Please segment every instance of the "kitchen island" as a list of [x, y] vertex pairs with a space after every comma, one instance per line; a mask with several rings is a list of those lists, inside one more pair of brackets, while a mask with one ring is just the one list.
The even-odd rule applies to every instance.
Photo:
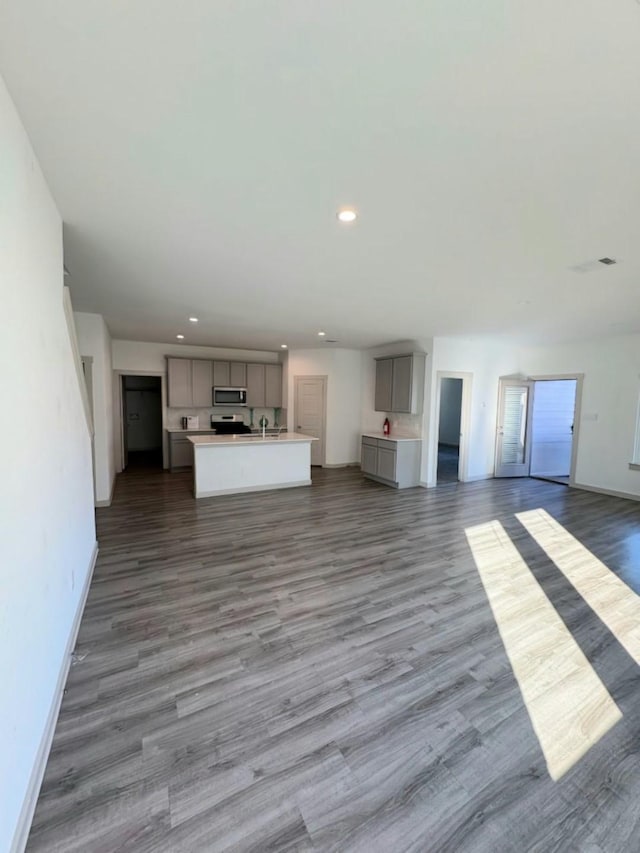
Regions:
[[311, 442], [319, 439], [294, 432], [284, 432], [278, 435], [192, 435], [187, 437], [194, 447], [194, 497], [199, 498], [311, 485]]

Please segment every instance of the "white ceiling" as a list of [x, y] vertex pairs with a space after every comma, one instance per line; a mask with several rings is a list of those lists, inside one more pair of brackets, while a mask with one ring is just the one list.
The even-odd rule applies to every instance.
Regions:
[[[325, 329], [345, 347], [436, 335], [505, 335], [540, 341], [640, 331], [638, 228], [640, 224], [640, 7], [635, 0], [400, 0], [394, 3], [371, 0], [149, 0], [98, 2], [83, 0], [2, 0], [0, 7], [0, 69], [15, 100], [65, 222], [65, 255], [76, 309], [102, 313], [115, 337], [172, 342], [181, 330], [189, 343], [266, 348], [318, 345], [317, 329]], [[620, 264], [581, 274], [568, 268], [608, 254]], [[340, 226], [334, 215], [342, 204], [354, 204], [361, 213], [355, 226]], [[186, 321], [192, 312], [201, 319], [196, 328]]]

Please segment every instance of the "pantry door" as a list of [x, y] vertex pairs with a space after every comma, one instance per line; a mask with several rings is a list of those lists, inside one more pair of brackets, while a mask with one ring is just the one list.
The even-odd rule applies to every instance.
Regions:
[[294, 381], [294, 397], [295, 431], [318, 438], [318, 441], [311, 442], [311, 465], [324, 466], [325, 458], [326, 388], [327, 376], [295, 376]]
[[495, 477], [529, 477], [531, 448], [530, 429], [533, 394], [533, 382], [525, 380], [501, 379], [499, 383], [499, 397], [496, 448]]

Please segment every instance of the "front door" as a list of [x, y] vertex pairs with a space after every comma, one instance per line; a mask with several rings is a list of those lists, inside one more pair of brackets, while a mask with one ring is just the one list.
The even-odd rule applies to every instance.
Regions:
[[296, 376], [295, 381], [295, 428], [297, 432], [316, 437], [320, 440], [311, 443], [311, 465], [324, 465], [326, 377], [314, 377]]
[[498, 420], [497, 429], [495, 477], [525, 477], [529, 475], [530, 465], [530, 421], [533, 393], [533, 382], [524, 380], [500, 379], [499, 391]]

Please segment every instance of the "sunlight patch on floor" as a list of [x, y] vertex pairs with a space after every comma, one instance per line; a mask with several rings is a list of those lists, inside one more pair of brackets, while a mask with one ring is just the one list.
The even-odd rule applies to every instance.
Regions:
[[578, 540], [542, 508], [522, 513], [517, 513], [516, 517], [532, 537], [563, 574], [636, 662], [640, 665], [640, 597], [631, 589]]
[[492, 522], [468, 528], [465, 532], [508, 657], [544, 756], [551, 779], [557, 780], [568, 770], [622, 718], [621, 712], [499, 522]]

